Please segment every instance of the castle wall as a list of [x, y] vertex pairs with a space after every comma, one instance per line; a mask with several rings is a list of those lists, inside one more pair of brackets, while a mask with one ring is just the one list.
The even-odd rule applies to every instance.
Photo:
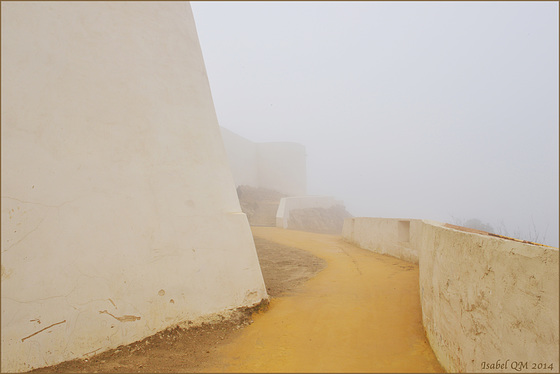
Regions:
[[269, 189], [291, 196], [305, 195], [307, 187], [306, 182], [306, 158], [305, 147], [301, 144], [290, 142], [274, 142], [254, 143], [222, 127], [221, 129], [226, 149], [236, 185], [247, 185], [253, 187]]
[[2, 193], [1, 372], [15, 372], [45, 366], [134, 342], [172, 325], [236, 307], [254, 305], [267, 296], [247, 219], [241, 211], [218, 125], [190, 5], [184, 2], [2, 2]]
[[257, 143], [258, 155], [258, 169], [259, 187], [276, 190], [290, 196], [301, 196], [305, 195], [307, 190], [306, 181], [306, 158], [305, 147], [301, 144], [286, 142]]
[[[452, 372], [513, 372], [520, 368], [525, 372], [557, 371], [559, 363], [558, 323], [559, 305], [559, 253], [557, 248], [536, 245], [448, 228], [437, 222], [420, 220], [410, 220], [409, 243], [405, 246], [418, 256], [420, 275], [419, 279], [423, 321], [427, 336], [438, 359], [446, 370]], [[403, 223], [407, 220], [375, 218], [347, 218], [344, 225], [343, 234], [344, 239], [367, 249], [407, 260], [409, 252], [402, 252], [405, 235]]]
[[286, 197], [281, 199], [276, 216], [276, 227], [287, 229], [290, 226], [288, 225], [291, 211], [299, 209], [316, 208], [323, 208], [327, 209], [336, 205], [343, 205], [343, 203], [331, 196], [297, 196], [295, 197]]
[[236, 186], [245, 185], [255, 187], [260, 187], [259, 179], [258, 150], [257, 144], [246, 139], [220, 126], [222, 136], [233, 175]]

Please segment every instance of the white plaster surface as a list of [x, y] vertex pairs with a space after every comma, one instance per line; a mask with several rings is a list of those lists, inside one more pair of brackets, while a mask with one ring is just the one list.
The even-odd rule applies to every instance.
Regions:
[[[420, 280], [423, 320], [428, 338], [441, 364], [450, 372], [516, 372], [524, 362], [528, 365], [520, 371], [527, 372], [559, 372], [559, 249], [522, 243], [504, 239], [450, 229], [433, 222], [425, 224], [420, 253]], [[544, 370], [539, 364], [546, 365]], [[496, 369], [489, 369], [493, 364]]]
[[336, 205], [343, 205], [342, 201], [338, 200], [331, 196], [296, 196], [294, 197], [286, 197], [281, 199], [276, 216], [276, 227], [287, 229], [290, 215], [290, 212], [297, 209], [318, 208], [323, 208], [327, 209]]
[[306, 182], [306, 154], [304, 145], [291, 142], [272, 142], [256, 143], [242, 137], [222, 127], [221, 130], [236, 186], [245, 185], [275, 190], [290, 196], [305, 195], [307, 187]]
[[404, 251], [398, 235], [398, 224], [404, 220], [377, 218], [350, 218], [345, 220], [343, 234], [344, 239], [363, 248], [405, 259], [412, 253], [417, 255], [420, 272], [419, 282], [424, 326], [431, 345], [440, 363], [448, 372], [517, 372], [521, 367], [523, 372], [558, 372], [559, 366], [559, 254], [558, 249], [451, 229], [437, 222], [425, 220], [410, 220], [410, 242], [407, 246], [410, 252]]
[[[362, 248], [370, 250], [377, 253], [390, 255], [409, 262], [418, 263], [418, 242], [421, 237], [422, 229], [422, 224], [419, 220], [407, 219], [389, 219], [381, 218], [361, 217], [359, 218], [346, 218], [344, 222], [342, 235], [344, 239]], [[399, 237], [399, 223], [409, 223], [410, 227], [409, 232], [409, 239], [406, 241]]]
[[237, 307], [252, 305], [267, 297], [247, 218], [241, 211], [218, 125], [190, 5], [184, 2], [2, 2], [2, 227], [1, 372], [14, 372], [49, 365], [139, 340], [176, 323]]

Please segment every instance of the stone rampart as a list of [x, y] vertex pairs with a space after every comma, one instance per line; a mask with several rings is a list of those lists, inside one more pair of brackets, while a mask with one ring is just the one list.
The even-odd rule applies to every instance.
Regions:
[[316, 208], [330, 208], [336, 205], [343, 205], [343, 202], [338, 200], [331, 196], [299, 196], [295, 197], [283, 197], [280, 201], [276, 216], [276, 227], [285, 228], [283, 229], [289, 228], [289, 220], [291, 211], [299, 209]]
[[190, 5], [185, 2], [2, 2], [2, 137], [1, 372], [19, 372], [101, 352], [139, 340], [175, 324], [242, 306], [252, 306], [267, 297], [247, 217], [241, 211], [214, 109], [210, 89]]
[[236, 186], [247, 186], [274, 190], [286, 195], [293, 196], [305, 195], [307, 190], [306, 153], [304, 145], [292, 142], [266, 142], [258, 143], [252, 142], [222, 127], [221, 131]]

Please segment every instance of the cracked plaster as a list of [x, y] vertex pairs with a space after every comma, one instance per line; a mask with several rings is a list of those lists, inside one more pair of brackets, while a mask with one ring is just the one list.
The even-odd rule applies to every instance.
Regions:
[[139, 340], [178, 322], [196, 319], [236, 307], [254, 305], [267, 296], [247, 219], [241, 211], [218, 125], [190, 6], [183, 2], [2, 2], [2, 269], [1, 372], [19, 372], [85, 356]]

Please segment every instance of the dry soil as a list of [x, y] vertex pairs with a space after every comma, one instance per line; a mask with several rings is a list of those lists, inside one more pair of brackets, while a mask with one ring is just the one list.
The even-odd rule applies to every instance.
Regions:
[[186, 329], [178, 328], [169, 329], [141, 341], [90, 357], [36, 370], [34, 372], [117, 372], [393, 372], [443, 372], [428, 343], [422, 325], [418, 286], [418, 266], [407, 262], [361, 249], [346, 243], [338, 236], [264, 227], [252, 227], [263, 274], [271, 300], [269, 305], [261, 305], [254, 310], [240, 309], [229, 319]]
[[[169, 329], [135, 343], [105, 352], [91, 357], [87, 356], [53, 366], [33, 370], [34, 373], [123, 373], [144, 372], [153, 373], [198, 372], [216, 361], [216, 347], [234, 341], [244, 327], [252, 323], [252, 315], [260, 313], [267, 309], [267, 304], [252, 309], [242, 308], [235, 311], [230, 319], [208, 323], [186, 329], [178, 327]], [[326, 266], [325, 261], [303, 250], [286, 246], [255, 236], [254, 238], [258, 256], [268, 293], [271, 299], [287, 294], [301, 286], [304, 282]]]

